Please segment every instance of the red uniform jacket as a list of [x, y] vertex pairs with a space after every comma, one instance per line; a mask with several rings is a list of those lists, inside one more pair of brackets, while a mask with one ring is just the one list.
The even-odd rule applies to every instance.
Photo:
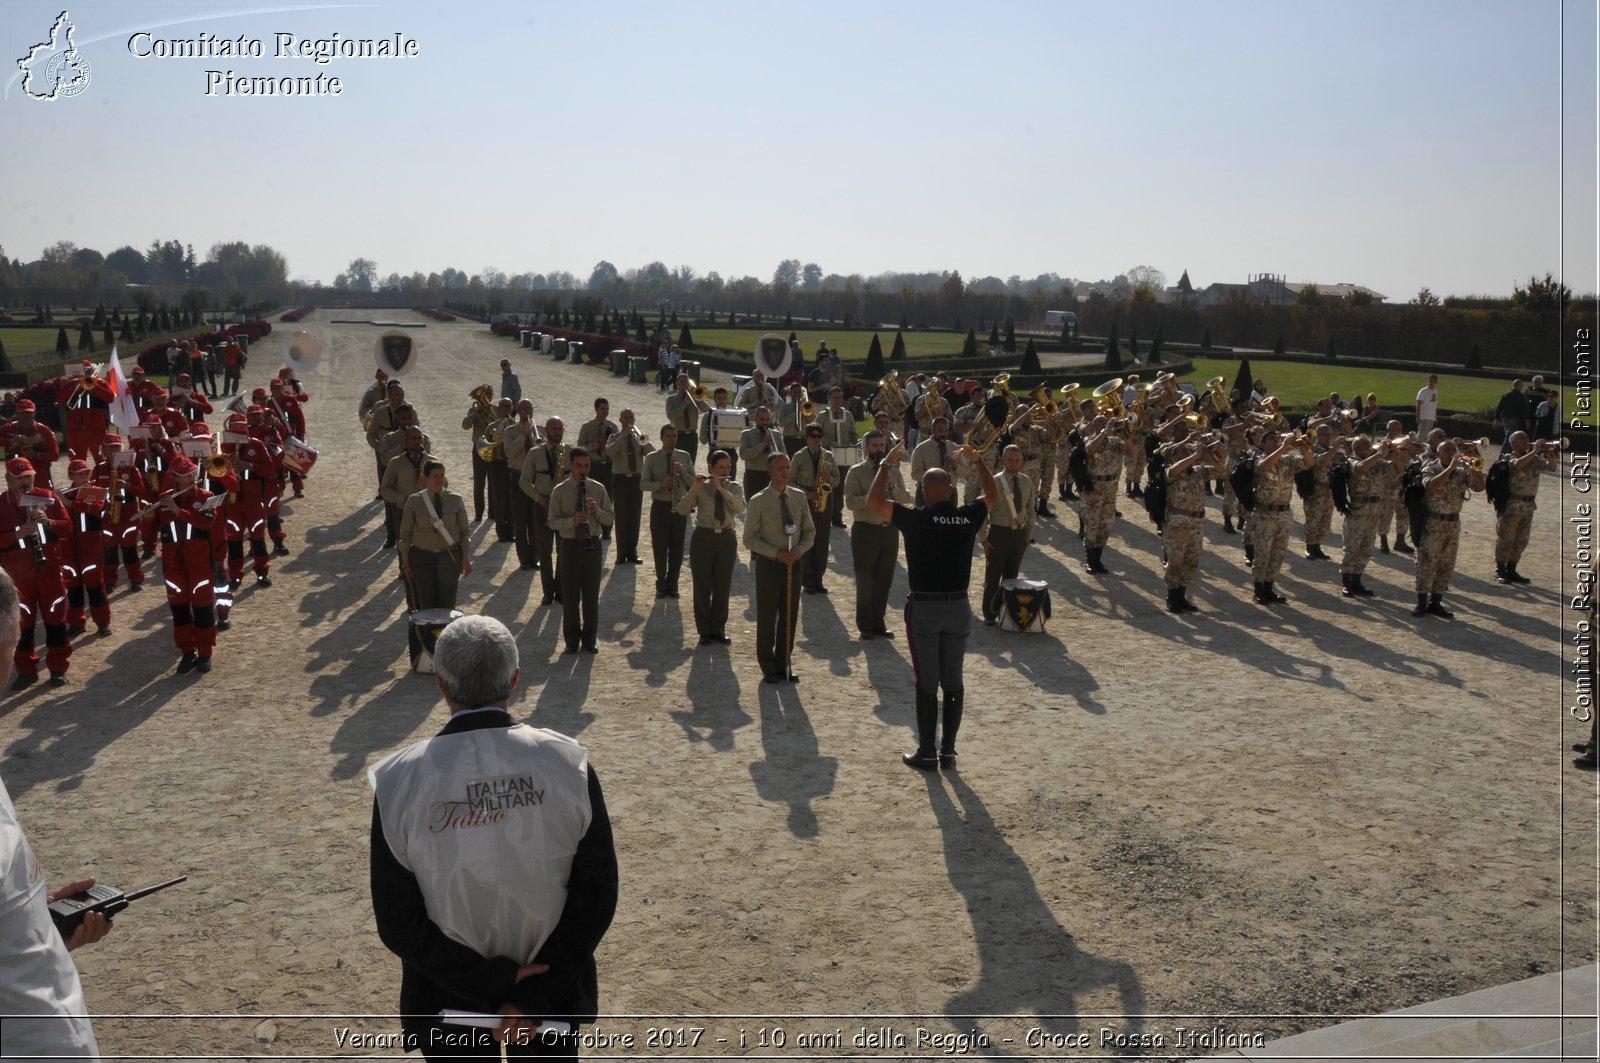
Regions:
[[24, 427], [19, 420], [12, 420], [0, 426], [0, 447], [4, 448], [7, 458], [18, 456], [26, 457], [33, 463], [39, 484], [48, 487], [51, 482], [49, 465], [60, 458], [60, 447], [52, 430], [36, 421], [29, 427]]

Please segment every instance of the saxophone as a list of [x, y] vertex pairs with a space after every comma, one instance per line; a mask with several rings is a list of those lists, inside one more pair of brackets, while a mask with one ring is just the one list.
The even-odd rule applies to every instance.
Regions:
[[109, 478], [109, 490], [110, 500], [108, 512], [109, 523], [114, 526], [118, 524], [120, 518], [122, 501], [120, 490], [120, 468], [113, 463]]
[[828, 511], [832, 487], [827, 463], [819, 463], [816, 482], [814, 486], [815, 499], [812, 503], [813, 510], [819, 514]]

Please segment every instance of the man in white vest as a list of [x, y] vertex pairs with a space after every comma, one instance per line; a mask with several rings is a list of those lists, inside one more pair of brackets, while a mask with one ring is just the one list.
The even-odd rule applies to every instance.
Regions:
[[[0, 782], [0, 1016], [0, 1058], [23, 1061], [44, 1058], [100, 1059], [79, 976], [69, 951], [105, 937], [111, 924], [102, 914], [89, 913], [65, 942], [49, 917], [48, 902], [86, 890], [95, 883], [90, 878], [47, 891], [42, 866], [28, 843], [6, 789]], [[18, 593], [8, 574], [0, 569], [0, 661], [10, 661], [19, 633]]]
[[[388, 756], [368, 772], [375, 795], [371, 840], [371, 886], [377, 929], [384, 944], [402, 959], [400, 1011], [407, 1050], [421, 1050], [425, 1059], [499, 1058], [498, 1037], [511, 1057], [578, 1054], [577, 1024], [596, 1020], [599, 983], [593, 954], [614, 916], [618, 887], [617, 859], [602, 793], [584, 748], [564, 735], [515, 723], [505, 708], [520, 678], [516, 641], [504, 625], [490, 617], [470, 616], [453, 621], [438, 637], [434, 656], [437, 684], [452, 714], [441, 733]], [[442, 1008], [501, 1015], [498, 1030], [440, 1022]]]

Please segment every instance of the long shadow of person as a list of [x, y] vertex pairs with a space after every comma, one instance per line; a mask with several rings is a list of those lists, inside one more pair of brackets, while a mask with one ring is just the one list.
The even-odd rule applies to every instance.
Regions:
[[709, 649], [702, 648], [694, 653], [686, 686], [691, 706], [691, 710], [672, 712], [672, 718], [684, 731], [691, 742], [706, 741], [716, 752], [732, 751], [736, 731], [751, 722], [751, 718], [740, 706], [740, 684], [727, 653], [721, 646]]
[[[1141, 983], [1130, 965], [1081, 950], [1039, 893], [1028, 867], [1004, 839], [978, 795], [953, 772], [926, 776], [931, 806], [943, 839], [947, 871], [970, 916], [980, 962], [978, 981], [949, 998], [944, 1012], [959, 1032], [983, 1027], [985, 1017], [1025, 1014], [1037, 1017], [1037, 1024], [1057, 1037], [1080, 1031], [1080, 998], [1094, 998], [1089, 1008], [1099, 1016], [1113, 1011], [1101, 1002], [1107, 991], [1116, 994], [1116, 1012], [1125, 1018], [1120, 1034], [1135, 1035], [1143, 1030], [1144, 997]], [[1015, 1024], [991, 1023], [991, 1042], [1015, 1034]]]
[[833, 791], [837, 774], [838, 759], [820, 755], [816, 735], [795, 688], [785, 685], [774, 687], [764, 684], [759, 692], [761, 736], [765, 760], [751, 763], [750, 770], [758, 794], [763, 800], [783, 802], [789, 806], [788, 827], [796, 838], [815, 838], [820, 832], [820, 825], [811, 806], [812, 801]]

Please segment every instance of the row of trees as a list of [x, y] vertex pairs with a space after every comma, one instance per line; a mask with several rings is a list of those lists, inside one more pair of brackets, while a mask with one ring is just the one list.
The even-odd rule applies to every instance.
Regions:
[[191, 288], [206, 290], [221, 296], [237, 292], [243, 301], [280, 300], [288, 287], [288, 262], [282, 253], [267, 245], [233, 241], [214, 244], [203, 261], [197, 261], [192, 245], [173, 240], [155, 240], [144, 252], [131, 246], [120, 247], [107, 254], [62, 240], [46, 248], [38, 260], [27, 262], [7, 257], [0, 247], [0, 300], [6, 303], [59, 300], [90, 303], [116, 297], [129, 284], [173, 292]]

